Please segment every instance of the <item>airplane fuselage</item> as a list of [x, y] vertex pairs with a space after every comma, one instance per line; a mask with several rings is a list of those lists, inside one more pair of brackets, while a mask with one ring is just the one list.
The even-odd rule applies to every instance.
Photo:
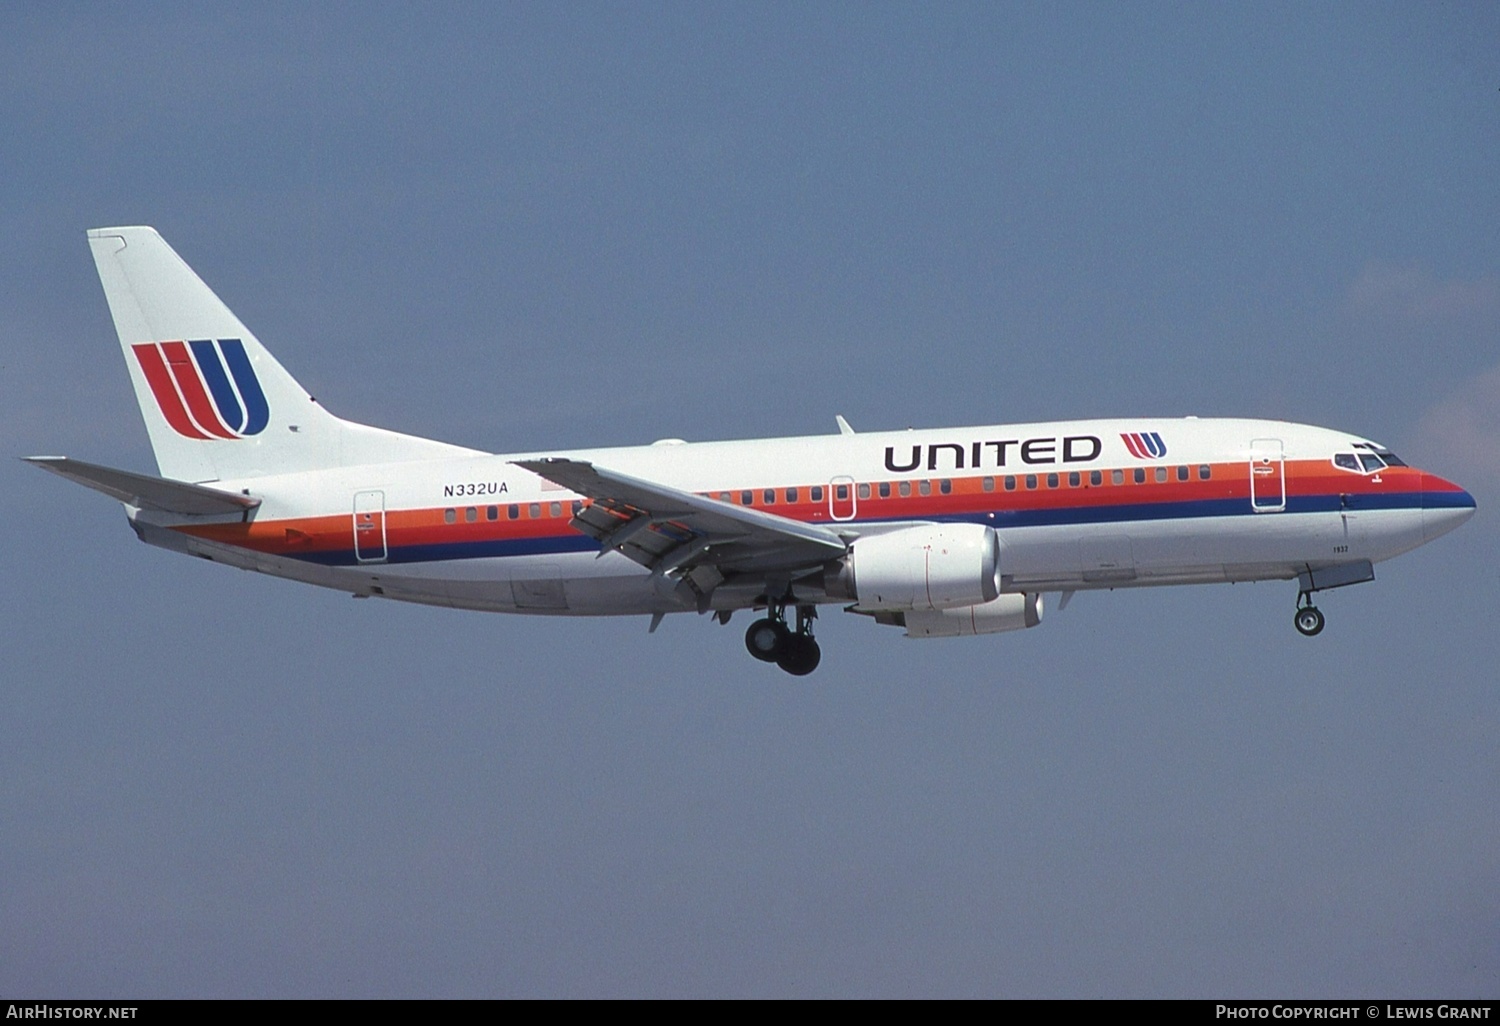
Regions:
[[[1457, 526], [1473, 511], [1472, 497], [1442, 478], [1375, 457], [1374, 443], [1346, 433], [1286, 422], [1187, 418], [1171, 420], [1105, 420], [700, 443], [671, 440], [651, 445], [545, 454], [590, 462], [717, 500], [831, 528], [849, 539], [927, 523], [974, 523], [994, 528], [1000, 538], [1002, 591], [1010, 593], [1291, 578], [1318, 568], [1385, 561]], [[238, 566], [361, 594], [490, 611], [590, 615], [672, 612], [696, 609], [694, 598], [616, 551], [600, 557], [600, 544], [569, 524], [584, 498], [514, 464], [537, 453], [357, 466], [248, 480], [263, 503], [254, 515], [211, 522], [137, 510], [132, 517], [145, 540]], [[764, 604], [764, 582], [730, 577], [712, 596], [706, 608], [727, 610]], [[847, 602], [849, 596], [809, 578], [795, 585], [800, 602]], [[231, 491], [243, 482], [222, 481], [216, 487]]]

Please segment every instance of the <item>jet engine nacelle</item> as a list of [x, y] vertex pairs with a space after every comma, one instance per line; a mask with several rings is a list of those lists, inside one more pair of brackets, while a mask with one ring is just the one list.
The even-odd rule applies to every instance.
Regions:
[[1029, 628], [1040, 623], [1043, 611], [1042, 596], [1038, 593], [1004, 594], [984, 604], [938, 610], [905, 612], [903, 616], [907, 638], [933, 638], [977, 635]]
[[838, 587], [845, 597], [853, 597], [860, 610], [936, 610], [981, 605], [997, 598], [1000, 592], [999, 537], [992, 528], [973, 524], [939, 524], [913, 527], [856, 539], [840, 569]]

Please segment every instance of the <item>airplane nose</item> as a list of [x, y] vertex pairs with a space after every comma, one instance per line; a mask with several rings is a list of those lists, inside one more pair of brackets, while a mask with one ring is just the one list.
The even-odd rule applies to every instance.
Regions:
[[1429, 541], [1453, 530], [1468, 520], [1475, 513], [1477, 505], [1473, 496], [1461, 487], [1438, 476], [1424, 472], [1422, 476], [1422, 518], [1424, 539]]

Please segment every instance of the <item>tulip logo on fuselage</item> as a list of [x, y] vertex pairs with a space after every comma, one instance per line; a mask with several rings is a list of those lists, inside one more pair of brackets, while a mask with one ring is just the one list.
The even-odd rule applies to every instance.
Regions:
[[1141, 459], [1159, 459], [1165, 456], [1167, 448], [1160, 434], [1156, 432], [1132, 432], [1121, 434], [1121, 438], [1132, 456]]

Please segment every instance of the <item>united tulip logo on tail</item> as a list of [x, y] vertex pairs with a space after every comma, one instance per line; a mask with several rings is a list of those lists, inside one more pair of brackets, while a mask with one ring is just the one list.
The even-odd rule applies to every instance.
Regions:
[[259, 434], [269, 423], [269, 406], [241, 339], [145, 342], [131, 346], [165, 419], [176, 432], [191, 439], [235, 439]]
[[1152, 432], [1121, 433], [1121, 437], [1132, 456], [1141, 459], [1158, 459], [1165, 456], [1167, 448], [1159, 433]]

